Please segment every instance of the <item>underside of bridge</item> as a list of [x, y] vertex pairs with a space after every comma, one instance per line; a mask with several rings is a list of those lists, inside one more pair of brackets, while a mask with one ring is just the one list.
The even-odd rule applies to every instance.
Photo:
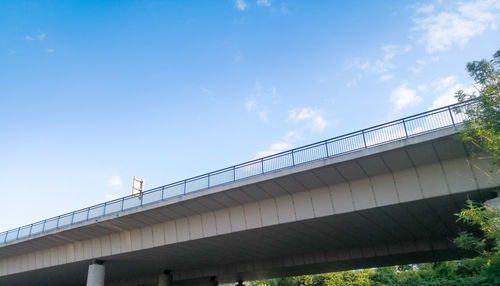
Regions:
[[[7, 257], [1, 267], [12, 267], [14, 273], [0, 276], [0, 285], [85, 285], [89, 263], [94, 259], [103, 260], [106, 270], [106, 285], [158, 285], [158, 275], [165, 270], [171, 270], [175, 285], [207, 285], [209, 277], [216, 276], [219, 283], [393, 265], [457, 259], [471, 255], [452, 244], [453, 237], [468, 227], [457, 223], [455, 214], [463, 208], [469, 199], [481, 202], [494, 198], [500, 182], [498, 177], [490, 177], [482, 171], [474, 170], [474, 162], [469, 161], [467, 149], [462, 143], [454, 139], [453, 130], [443, 136], [429, 135], [418, 140], [389, 144], [369, 153], [351, 154], [346, 157], [302, 166], [293, 172], [285, 170], [247, 183], [199, 193], [186, 199], [134, 211], [122, 216], [111, 218], [0, 248], [0, 259]], [[41, 256], [34, 255], [33, 270], [22, 265], [30, 263], [30, 252], [39, 251]], [[57, 251], [42, 250], [42, 244], [50, 246]], [[15, 272], [16, 263], [26, 270]], [[68, 249], [72, 249], [72, 257], [68, 256]]]

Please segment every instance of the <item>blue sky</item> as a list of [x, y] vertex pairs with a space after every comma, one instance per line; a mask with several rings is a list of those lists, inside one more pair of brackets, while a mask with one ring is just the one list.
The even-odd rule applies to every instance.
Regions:
[[452, 103], [454, 90], [471, 88], [471, 82], [465, 70], [465, 63], [476, 59], [489, 58], [500, 46], [499, 20], [500, 1], [320, 1], [243, 0], [209, 1], [0, 1], [0, 143], [2, 184], [0, 206], [0, 231], [26, 224], [129, 194], [132, 175], [145, 178], [147, 189], [266, 155]]

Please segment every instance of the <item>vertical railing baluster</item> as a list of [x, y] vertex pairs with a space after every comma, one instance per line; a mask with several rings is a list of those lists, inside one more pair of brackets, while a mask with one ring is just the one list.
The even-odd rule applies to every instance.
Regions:
[[210, 188], [210, 173], [208, 173], [207, 178], [207, 188]]
[[291, 153], [292, 157], [291, 155], [292, 159], [292, 166], [295, 166], [294, 154], [294, 150], [292, 149]]
[[161, 200], [164, 200], [164, 192], [165, 186], [162, 186], [162, 195]]
[[362, 135], [364, 144], [364, 148], [367, 148], [366, 140], [365, 135], [365, 133], [363, 129], [362, 131]]
[[184, 196], [186, 194], [186, 190], [187, 186], [185, 185], [187, 185], [187, 181], [185, 179], [184, 182]]
[[326, 154], [326, 158], [330, 157], [329, 156], [328, 143], [329, 142], [325, 140], [325, 144]]
[[404, 118], [402, 121], [405, 133], [405, 137], [408, 138], [408, 134], [405, 120]]
[[261, 174], [264, 174], [264, 161], [262, 157], [261, 162]]
[[451, 109], [450, 105], [449, 107], [448, 105], [448, 109], [452, 123], [453, 126], [455, 126], [455, 124], [453, 116]]
[[233, 166], [233, 182], [237, 181], [236, 180], [236, 176], [235, 172], [236, 170], [236, 166]]

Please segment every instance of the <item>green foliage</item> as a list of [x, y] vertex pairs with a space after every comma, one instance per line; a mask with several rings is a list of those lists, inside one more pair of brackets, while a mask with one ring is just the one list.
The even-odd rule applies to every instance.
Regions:
[[465, 129], [461, 135], [462, 140], [471, 142], [475, 148], [473, 151], [473, 155], [481, 157], [487, 154], [488, 158], [492, 159], [495, 166], [495, 171], [500, 173], [500, 74], [500, 50], [498, 50], [490, 61], [484, 60], [471, 62], [467, 64], [467, 69], [470, 75], [474, 80], [478, 94], [474, 93], [468, 93], [462, 90], [457, 92], [456, 96], [460, 102], [471, 100], [476, 100], [477, 104], [469, 105], [463, 110], [467, 115], [469, 119], [465, 122]]
[[475, 227], [480, 231], [481, 235], [476, 235], [469, 232], [461, 232], [454, 242], [461, 248], [474, 251], [481, 255], [488, 255], [495, 254], [500, 255], [500, 212], [498, 209], [488, 206], [482, 205], [478, 205], [471, 201], [467, 201], [467, 207], [457, 214], [459, 221]]
[[249, 284], [253, 286], [338, 286], [342, 285], [357, 286], [366, 286], [370, 285], [381, 286], [450, 286], [500, 285], [500, 256], [485, 257], [481, 256], [475, 258], [456, 261], [429, 263], [414, 265], [407, 267], [396, 266], [390, 267], [383, 267], [371, 270], [349, 271], [311, 275], [256, 281]]
[[348, 271], [328, 273], [316, 275], [308, 275], [275, 279], [255, 281], [250, 284], [252, 286], [339, 286], [343, 285], [352, 286], [371, 286], [369, 276], [371, 274], [375, 272], [372, 270], [360, 270], [358, 271]]

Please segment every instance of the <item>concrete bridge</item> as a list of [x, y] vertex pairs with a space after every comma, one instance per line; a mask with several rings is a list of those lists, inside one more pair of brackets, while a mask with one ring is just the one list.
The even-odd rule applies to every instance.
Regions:
[[[485, 201], [495, 197], [500, 187], [500, 175], [488, 173], [489, 162], [471, 157], [468, 146], [455, 138], [463, 120], [454, 105], [274, 155], [148, 191], [140, 198], [128, 197], [60, 216], [0, 234], [0, 281], [0, 285], [137, 285], [215, 285], [228, 282], [390, 265], [456, 259], [469, 255], [452, 244], [452, 240], [463, 226], [458, 225], [453, 214], [463, 208], [466, 200]], [[180, 189], [179, 193], [168, 193]]]

